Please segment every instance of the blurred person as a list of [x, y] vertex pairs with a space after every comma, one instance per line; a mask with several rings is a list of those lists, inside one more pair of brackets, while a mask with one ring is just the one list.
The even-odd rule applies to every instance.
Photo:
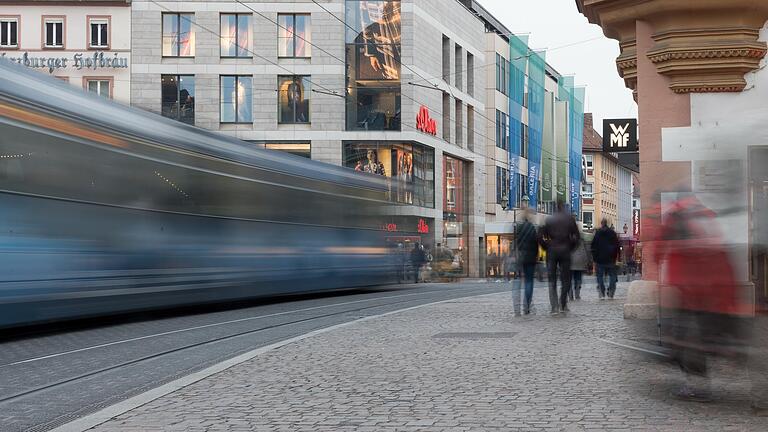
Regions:
[[515, 239], [516, 265], [518, 276], [514, 282], [513, 293], [513, 304], [515, 316], [520, 316], [520, 300], [521, 284], [524, 284], [524, 291], [525, 293], [522, 313], [526, 315], [531, 314], [531, 308], [534, 285], [534, 279], [539, 252], [539, 245], [536, 230], [534, 226], [530, 221], [533, 213], [530, 209], [525, 209], [523, 216], [523, 222], [519, 224], [516, 230], [517, 235]]
[[582, 287], [583, 275], [591, 266], [591, 254], [588, 252], [586, 242], [583, 238], [580, 238], [576, 248], [571, 255], [571, 268], [573, 279], [572, 289], [569, 294], [569, 300], [580, 300], [580, 292]]
[[396, 256], [396, 265], [397, 277], [398, 283], [404, 282], [407, 278], [407, 253], [403, 244], [404, 243], [397, 243], [395, 252]]
[[[567, 302], [571, 284], [571, 254], [578, 244], [580, 236], [574, 217], [565, 208], [565, 203], [559, 199], [556, 206], [556, 212], [548, 217], [540, 233], [539, 240], [547, 255], [550, 303], [551, 307], [551, 314], [564, 313], [568, 311]], [[558, 300], [557, 283], [558, 269], [561, 282], [561, 291]]]
[[434, 268], [437, 272], [440, 277], [444, 277], [449, 276], [452, 271], [452, 266], [454, 258], [453, 251], [439, 243], [437, 244], [434, 255]]
[[414, 279], [414, 283], [418, 283], [420, 279], [421, 269], [426, 261], [426, 255], [422, 245], [418, 242], [416, 242], [411, 252], [411, 268], [413, 272]]
[[[620, 244], [618, 236], [611, 226], [609, 226], [606, 218], [601, 221], [601, 228], [596, 232], [591, 245], [591, 251], [593, 259], [597, 268], [597, 287], [600, 299], [604, 299], [606, 295], [611, 299], [614, 298], [618, 276], [617, 273], [616, 263], [620, 252]], [[609, 286], [606, 294], [605, 279], [607, 275], [609, 279]]]
[[502, 271], [506, 281], [508, 282], [513, 279], [517, 277], [516, 272], [516, 259], [514, 253], [507, 253], [502, 256]]
[[681, 399], [703, 402], [711, 400], [711, 391], [707, 365], [709, 356], [715, 353], [733, 355], [743, 354], [746, 343], [745, 339], [748, 320], [752, 312], [752, 306], [740, 298], [736, 277], [729, 255], [717, 229], [716, 214], [704, 206], [694, 197], [685, 197], [674, 202], [669, 211], [664, 215], [653, 255], [657, 261], [665, 263], [660, 290], [660, 303], [662, 315], [662, 340], [672, 348], [674, 361], [678, 364], [684, 374], [685, 382], [675, 393]]
[[492, 251], [488, 257], [490, 268], [490, 275], [498, 280], [500, 273], [500, 260], [499, 256], [496, 251]]

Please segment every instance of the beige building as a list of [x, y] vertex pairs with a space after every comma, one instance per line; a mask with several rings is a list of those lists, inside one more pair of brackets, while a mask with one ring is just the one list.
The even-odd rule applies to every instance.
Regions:
[[131, 0], [82, 0], [77, 2], [49, 0], [0, 0], [0, 56], [70, 83], [74, 86], [126, 103], [130, 102], [131, 88], [130, 84], [131, 72]]
[[624, 169], [620, 166], [616, 155], [602, 152], [602, 136], [594, 129], [592, 114], [586, 113], [584, 120], [583, 163], [585, 178], [582, 184], [582, 223], [585, 230], [598, 229], [603, 219], [607, 220], [617, 231], [621, 230], [619, 214], [619, 191], [618, 184], [619, 170]]

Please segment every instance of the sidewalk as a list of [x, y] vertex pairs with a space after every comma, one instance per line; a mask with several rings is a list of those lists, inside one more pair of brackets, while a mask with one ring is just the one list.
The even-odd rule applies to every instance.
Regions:
[[766, 419], [751, 416], [743, 375], [733, 371], [713, 384], [718, 400], [707, 405], [678, 401], [670, 395], [680, 375], [674, 367], [656, 363], [599, 339], [620, 340], [636, 336], [633, 323], [622, 319], [622, 300], [628, 284], [622, 283], [614, 301], [599, 301], [593, 288], [584, 288], [583, 300], [572, 303], [569, 315], [549, 317], [545, 288], [536, 286], [537, 315], [514, 319], [509, 294], [469, 298], [427, 306], [350, 325], [274, 350], [118, 416], [92, 430], [101, 431], [332, 431], [598, 430], [749, 431], [766, 430]]

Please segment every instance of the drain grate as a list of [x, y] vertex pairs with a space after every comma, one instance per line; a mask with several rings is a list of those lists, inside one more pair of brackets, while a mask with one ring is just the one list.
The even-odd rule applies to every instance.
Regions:
[[514, 337], [517, 333], [513, 332], [447, 332], [433, 335], [432, 339], [468, 339], [472, 340], [487, 339], [509, 339]]

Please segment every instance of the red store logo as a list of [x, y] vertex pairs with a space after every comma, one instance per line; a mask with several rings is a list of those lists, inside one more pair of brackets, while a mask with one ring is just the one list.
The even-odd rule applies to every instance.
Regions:
[[418, 130], [426, 133], [432, 135], [437, 135], [437, 125], [435, 120], [430, 117], [429, 113], [429, 109], [425, 106], [421, 106], [418, 114], [416, 120], [416, 126]]
[[417, 228], [417, 232], [421, 234], [428, 234], [429, 232], [429, 227], [427, 223], [426, 223], [424, 219], [420, 219]]

